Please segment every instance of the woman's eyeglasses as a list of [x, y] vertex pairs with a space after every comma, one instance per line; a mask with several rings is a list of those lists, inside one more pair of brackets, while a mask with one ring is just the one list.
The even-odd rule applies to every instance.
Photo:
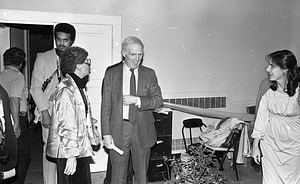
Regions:
[[89, 66], [91, 66], [91, 59], [87, 58], [89, 59], [87, 59], [83, 62]]

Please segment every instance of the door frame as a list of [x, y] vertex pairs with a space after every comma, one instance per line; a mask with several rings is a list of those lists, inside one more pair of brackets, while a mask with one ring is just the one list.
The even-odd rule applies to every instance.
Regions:
[[67, 22], [71, 24], [86, 24], [103, 25], [107, 25], [112, 26], [112, 64], [117, 63], [122, 59], [120, 54], [121, 48], [121, 17], [119, 16], [91, 15], [93, 14], [81, 14], [59, 13], [46, 12], [30, 11], [12, 10], [8, 9], [0, 9], [0, 23], [7, 23], [26, 24], [49, 25], [54, 25], [60, 22]]
[[0, 46], [0, 72], [3, 71], [4, 67], [3, 66], [3, 58], [2, 56], [7, 49], [10, 48], [10, 28], [2, 24], [0, 24], [0, 41], [1, 39]]
[[[5, 9], [0, 9], [0, 24], [10, 23], [21, 24], [46, 25], [50, 25], [54, 26], [58, 23], [65, 22], [76, 25], [82, 24], [83, 25], [91, 25], [110, 26], [112, 31], [111, 32], [111, 59], [110, 64], [114, 64], [121, 61], [121, 17], [117, 16], [104, 16], [100, 15], [80, 14], [59, 13], [28, 11], [11, 10]], [[107, 156], [101, 158], [101, 160], [95, 163], [93, 167], [91, 167], [91, 172], [102, 171], [102, 168], [106, 168]], [[2, 47], [5, 47], [4, 51], [11, 46], [9, 40], [5, 40], [5, 45], [0, 45], [0, 54], [2, 55]], [[6, 34], [4, 38], [7, 39], [9, 38], [9, 32], [7, 31], [1, 34]], [[102, 148], [98, 154], [106, 153]], [[102, 165], [102, 167], [99, 167], [98, 163]]]

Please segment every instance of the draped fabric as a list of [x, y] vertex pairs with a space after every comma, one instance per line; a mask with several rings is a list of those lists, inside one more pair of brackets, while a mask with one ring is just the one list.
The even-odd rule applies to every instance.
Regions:
[[232, 112], [217, 110], [200, 108], [198, 107], [192, 107], [184, 105], [180, 105], [171, 103], [164, 102], [163, 105], [166, 107], [183, 112], [203, 117], [213, 118], [222, 119], [227, 117], [231, 117], [236, 118], [243, 121], [250, 122], [254, 120], [254, 114], [242, 113]]

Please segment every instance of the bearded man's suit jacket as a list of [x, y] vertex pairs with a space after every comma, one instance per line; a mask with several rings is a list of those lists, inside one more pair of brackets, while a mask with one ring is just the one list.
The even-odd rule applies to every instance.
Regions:
[[[123, 142], [123, 73], [123, 61], [110, 67], [106, 71], [105, 76], [103, 80], [102, 93], [101, 116], [101, 126], [102, 136], [107, 135], [112, 135], [114, 142], [117, 147], [122, 148]], [[142, 148], [148, 148], [153, 146], [156, 142], [155, 120], [153, 116], [153, 110], [163, 105], [163, 100], [160, 87], [154, 70], [144, 66], [140, 65], [138, 68], [137, 95], [141, 100], [141, 106], [136, 108], [136, 122], [138, 130], [139, 140], [140, 144]]]

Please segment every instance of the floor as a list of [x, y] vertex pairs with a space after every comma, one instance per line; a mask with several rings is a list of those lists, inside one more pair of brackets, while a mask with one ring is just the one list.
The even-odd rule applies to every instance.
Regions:
[[[42, 146], [41, 127], [37, 125], [35, 128], [31, 128], [30, 131], [31, 160], [25, 184], [43, 184], [42, 179]], [[239, 182], [236, 180], [235, 173], [231, 168], [230, 170], [230, 165], [231, 161], [227, 160], [224, 164], [224, 172], [230, 183], [231, 184], [261, 184], [261, 174], [257, 172], [253, 168], [250, 163], [250, 159], [247, 159], [247, 165], [238, 165]], [[98, 173], [92, 173], [92, 182], [96, 184], [101, 184], [105, 176], [105, 172], [100, 172]], [[152, 183], [155, 184], [163, 184], [166, 182], [164, 181]]]
[[25, 183], [28, 184], [41, 184], [43, 183], [42, 178], [43, 178], [42, 167], [42, 149], [43, 145], [41, 131], [41, 127], [39, 126], [31, 126], [33, 127], [29, 129], [30, 149], [30, 153], [31, 159], [29, 167], [27, 174]]

